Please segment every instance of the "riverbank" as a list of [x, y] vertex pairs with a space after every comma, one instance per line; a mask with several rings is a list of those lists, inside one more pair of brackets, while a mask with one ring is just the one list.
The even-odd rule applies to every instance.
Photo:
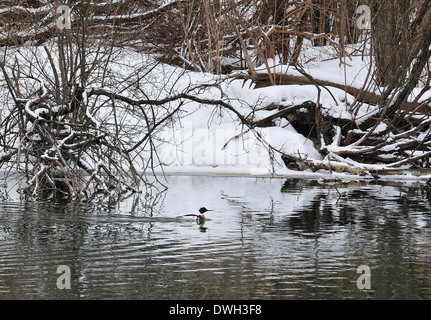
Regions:
[[[345, 157], [344, 163], [338, 158], [340, 162], [338, 170], [313, 170], [301, 164], [294, 170], [289, 169], [282, 155], [297, 156], [307, 162], [330, 168], [335, 161], [332, 155], [343, 149], [343, 146], [329, 145], [323, 154], [313, 139], [308, 136], [306, 131], [299, 131], [290, 121], [283, 117], [275, 118], [268, 126], [248, 128], [228, 110], [194, 102], [189, 102], [177, 123], [161, 131], [158, 136], [161, 143], [158, 148], [159, 158], [166, 174], [174, 174], [238, 176], [284, 178], [295, 177], [302, 178], [349, 179], [374, 180], [376, 175], [381, 179], [414, 180], [428, 180], [431, 176], [429, 168], [413, 169], [409, 165], [391, 166], [383, 162], [367, 163], [360, 163]], [[251, 119], [254, 123], [278, 113], [280, 109], [303, 104], [309, 101], [320, 101], [322, 113], [341, 121], [353, 121], [358, 125], [378, 110], [378, 106], [364, 103], [356, 111], [354, 119], [349, 107], [355, 103], [355, 97], [338, 88], [329, 87], [319, 90], [315, 85], [283, 85], [255, 88], [253, 82], [206, 74], [189, 72], [177, 79], [177, 89], [217, 82], [219, 87], [199, 92], [199, 96], [205, 98], [224, 97], [244, 118]], [[313, 77], [319, 77], [339, 83], [345, 83], [358, 88], [360, 82], [366, 80], [369, 61], [365, 58], [355, 57], [351, 65], [341, 65], [327, 54], [322, 61], [313, 61], [307, 70]], [[274, 64], [274, 70], [294, 75], [295, 71]], [[360, 174], [355, 174], [351, 168], [359, 168]], [[384, 123], [375, 131], [384, 130]], [[395, 155], [397, 147], [394, 142], [393, 149]], [[329, 156], [322, 155], [329, 150]]]
[[[256, 88], [255, 83], [241, 78], [238, 71], [229, 75], [218, 75], [191, 71], [161, 62], [156, 56], [126, 48], [120, 48], [115, 59], [109, 63], [110, 77], [117, 80], [124, 79], [120, 86], [104, 89], [96, 77], [85, 91], [87, 95], [83, 101], [88, 109], [86, 114], [95, 126], [93, 130], [105, 137], [115, 138], [124, 148], [115, 161], [119, 161], [116, 168], [121, 168], [120, 164], [128, 163], [122, 155], [126, 154], [137, 171], [150, 173], [154, 169], [155, 174], [184, 175], [240, 176], [259, 178], [281, 178], [370, 180], [381, 179], [413, 180], [426, 181], [431, 177], [431, 171], [426, 168], [416, 170], [408, 163], [409, 155], [400, 153], [397, 147], [402, 144], [408, 145], [409, 141], [385, 132], [387, 125], [383, 123], [374, 129], [374, 134], [381, 133], [395, 142], [383, 148], [399, 161], [408, 160], [403, 164], [393, 162], [387, 163], [388, 157], [380, 157], [381, 161], [369, 162], [351, 158], [361, 154], [372, 155], [373, 146], [362, 146], [359, 141], [346, 146], [338, 143], [345, 135], [340, 127], [334, 125], [330, 136], [333, 141], [330, 145], [316, 137], [313, 109], [306, 106], [319, 106], [322, 115], [347, 126], [358, 126], [378, 112], [378, 106], [370, 103], [363, 103], [352, 110], [357, 98], [336, 87], [294, 84], [289, 84]], [[340, 64], [333, 52], [319, 52], [311, 45], [306, 55], [320, 57], [306, 64], [306, 70], [310, 75], [339, 85], [343, 83], [356, 88], [367, 81], [369, 62], [367, 58], [355, 57], [348, 65]], [[103, 161], [93, 154], [89, 153], [80, 159], [90, 168], [85, 174], [100, 170]], [[272, 60], [271, 70], [293, 76], [299, 76], [292, 70]], [[356, 140], [368, 133], [357, 128], [347, 130]], [[431, 129], [424, 126], [417, 132], [419, 139], [427, 139]], [[89, 100], [92, 90], [107, 92], [106, 97]], [[35, 55], [44, 57], [42, 48], [25, 48]], [[410, 157], [422, 157], [424, 151], [418, 151], [413, 144]], [[31, 114], [45, 114], [47, 109], [39, 105]], [[14, 110], [14, 105], [10, 105], [10, 109], [4, 108], [0, 116], [5, 117]], [[139, 77], [137, 89], [128, 83]], [[114, 104], [108, 103], [114, 95], [121, 101]], [[57, 143], [60, 151], [65, 141], [61, 139]], [[286, 115], [281, 113], [292, 108], [296, 110]], [[0, 157], [7, 159], [8, 153], [0, 153]], [[35, 171], [31, 163], [25, 168]], [[169, 99], [184, 95], [188, 98]], [[79, 144], [67, 144], [67, 149]], [[297, 159], [291, 162], [286, 156]], [[262, 66], [258, 72], [265, 72]], [[95, 148], [104, 147], [99, 144]]]
[[181, 169], [168, 167], [161, 171], [155, 171], [156, 176], [198, 176], [221, 177], [236, 177], [243, 178], [266, 179], [297, 179], [312, 180], [335, 181], [362, 181], [366, 182], [387, 181], [408, 181], [427, 182], [431, 177], [431, 172], [409, 171], [389, 174], [371, 175], [362, 176], [339, 173], [305, 171], [301, 172], [286, 169], [283, 173], [275, 174], [256, 174], [252, 171], [248, 171], [243, 168], [239, 169], [208, 168], [184, 167]]

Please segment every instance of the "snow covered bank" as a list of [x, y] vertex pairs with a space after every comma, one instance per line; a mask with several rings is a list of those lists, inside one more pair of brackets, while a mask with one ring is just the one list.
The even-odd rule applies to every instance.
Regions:
[[[287, 120], [276, 121], [274, 127], [256, 128], [255, 132], [247, 130], [235, 116], [226, 110], [192, 102], [187, 107], [187, 112], [182, 115], [180, 121], [169, 128], [165, 128], [159, 135], [159, 139], [164, 143], [159, 146], [160, 157], [164, 172], [168, 174], [188, 174], [275, 177], [331, 178], [370, 179], [371, 175], [364, 177], [348, 174], [331, 172], [327, 170], [312, 171], [306, 170], [300, 172], [288, 169], [282, 159], [278, 150], [285, 154], [299, 154], [308, 160], [325, 161], [310, 139], [297, 132]], [[274, 86], [256, 89], [240, 80], [222, 82], [221, 88], [232, 104], [245, 117], [252, 117], [256, 121], [277, 111], [262, 110], [269, 105], [284, 106], [298, 105], [307, 101], [315, 101], [319, 97], [324, 113], [340, 119], [352, 120], [352, 115], [348, 107], [354, 101], [354, 97], [337, 88], [331, 88], [331, 94], [324, 90], [319, 93], [314, 85], [296, 85]], [[192, 82], [202, 80], [202, 74], [188, 74], [186, 78], [178, 81], [180, 87], [187, 87]], [[377, 110], [376, 106], [364, 104], [355, 115], [358, 119]], [[406, 171], [405, 174], [390, 175], [396, 179], [419, 179], [417, 174]], [[384, 169], [382, 164], [370, 165], [370, 169]], [[215, 98], [210, 92], [203, 92], [203, 96]], [[215, 77], [205, 74], [206, 80], [213, 81]], [[257, 134], [267, 142], [263, 145]], [[424, 175], [420, 179], [430, 178]], [[274, 149], [268, 150], [270, 144]]]
[[[355, 120], [357, 124], [379, 110], [377, 106], [364, 103], [352, 113], [351, 107], [356, 98], [339, 88], [318, 89], [315, 85], [285, 85], [256, 88], [248, 81], [204, 73], [192, 72], [159, 62], [153, 56], [122, 48], [107, 66], [105, 79], [101, 82], [98, 73], [91, 74], [83, 96], [87, 118], [97, 124], [95, 130], [101, 126], [131, 150], [131, 156], [138, 171], [154, 168], [155, 173], [218, 175], [271, 177], [338, 178], [359, 179], [358, 175], [321, 170], [314, 172], [303, 167], [303, 171], [288, 170], [282, 155], [295, 155], [305, 160], [317, 163], [329, 163], [331, 159], [323, 156], [306, 134], [298, 132], [286, 118], [277, 118], [268, 126], [249, 128], [240, 117], [255, 122], [277, 113], [281, 109], [300, 105], [307, 102], [319, 103], [323, 115], [342, 121]], [[340, 63], [339, 59], [328, 58], [307, 64], [307, 72], [316, 77], [337, 83], [360, 88], [367, 79], [368, 60], [356, 56], [348, 65]], [[34, 66], [26, 66], [30, 71], [46, 75], [53, 71], [43, 69], [49, 59], [43, 48], [29, 48], [22, 49], [16, 57], [34, 57]], [[146, 104], [145, 101], [158, 101], [185, 93], [202, 100], [223, 101], [229, 104], [231, 108], [189, 99], [176, 99], [161, 105]], [[45, 109], [41, 107], [28, 111], [36, 118], [58, 107], [46, 104]], [[271, 66], [277, 71], [295, 75], [297, 71], [275, 63]], [[151, 126], [169, 116], [169, 120], [151, 129], [151, 138], [144, 144], [139, 143], [148, 133]], [[385, 166], [377, 163], [361, 165], [366, 169], [377, 171]], [[397, 177], [404, 179], [417, 179], [415, 174], [407, 172]], [[327, 152], [335, 152], [341, 148], [334, 143], [326, 146]], [[99, 168], [99, 162], [83, 159], [91, 167]], [[90, 96], [93, 91], [104, 92], [103, 98]], [[359, 164], [347, 158], [343, 165]], [[57, 141], [59, 149], [64, 145], [65, 139]], [[0, 117], [7, 115], [8, 109], [4, 108]], [[376, 132], [385, 128], [383, 124], [374, 131]], [[132, 99], [136, 103], [127, 103], [126, 99]], [[372, 178], [367, 174], [364, 179]], [[39, 82], [35, 81], [36, 90]], [[9, 110], [14, 110], [13, 104]], [[116, 99], [121, 96], [124, 100]]]
[[[167, 142], [161, 148], [161, 159], [166, 173], [195, 174], [270, 176], [332, 177], [367, 178], [372, 176], [360, 177], [356, 175], [320, 170], [314, 172], [307, 170], [300, 172], [287, 169], [278, 151], [290, 155], [300, 155], [305, 159], [322, 163], [331, 161], [322, 157], [310, 139], [296, 131], [294, 127], [286, 120], [276, 120], [273, 127], [257, 128], [255, 132], [247, 130], [236, 117], [225, 110], [193, 103], [186, 114], [182, 115], [180, 122], [174, 127], [161, 133], [161, 140]], [[327, 90], [319, 90], [313, 85], [289, 85], [271, 86], [257, 89], [248, 81], [236, 80], [222, 81], [220, 86], [221, 90], [235, 108], [245, 117], [257, 121], [277, 112], [278, 108], [299, 105], [308, 101], [319, 102], [322, 107], [322, 113], [331, 117], [346, 120], [354, 119], [357, 124], [361, 124], [362, 120], [379, 111], [378, 106], [364, 103], [352, 113], [351, 107], [355, 101], [355, 97], [338, 88], [331, 87]], [[307, 72], [314, 77], [340, 84], [344, 84], [361, 89], [368, 80], [369, 58], [357, 56], [343, 64], [337, 59], [325, 59], [321, 61], [314, 61], [308, 65]], [[428, 179], [431, 175], [408, 171], [403, 172], [401, 165], [397, 173], [390, 174], [390, 178], [403, 179]], [[274, 63], [272, 67], [277, 72], [296, 75], [299, 73], [291, 68]], [[182, 86], [185, 87], [198, 79], [202, 79], [202, 74], [188, 73]], [[361, 164], [365, 170], [369, 169], [374, 171], [385, 170], [385, 164]], [[329, 151], [337, 151], [339, 147], [334, 144], [326, 146]], [[382, 123], [375, 129], [376, 133], [384, 130], [386, 125]], [[382, 89], [371, 84], [375, 93], [380, 95]], [[360, 164], [347, 159], [345, 166]], [[263, 145], [257, 136], [256, 131], [266, 141]], [[214, 76], [205, 75], [206, 80], [214, 81]], [[203, 92], [204, 96], [212, 97], [208, 92]], [[270, 151], [266, 143], [274, 147]], [[270, 106], [274, 106], [274, 110], [268, 110]], [[261, 72], [265, 72], [263, 66]]]

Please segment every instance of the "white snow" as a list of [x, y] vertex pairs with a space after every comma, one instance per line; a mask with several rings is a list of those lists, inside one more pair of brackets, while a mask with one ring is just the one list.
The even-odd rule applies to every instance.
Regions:
[[[287, 169], [279, 151], [289, 155], [299, 154], [304, 159], [318, 162], [331, 160], [322, 157], [311, 140], [296, 131], [287, 120], [277, 120], [272, 127], [250, 130], [242, 124], [233, 112], [222, 107], [205, 105], [195, 102], [188, 102], [183, 105], [176, 121], [153, 133], [153, 137], [158, 157], [154, 157], [155, 164], [162, 164], [164, 173], [266, 176], [347, 176], [323, 171], [315, 173], [310, 171], [298, 172]], [[277, 86], [255, 89], [250, 82], [239, 80], [231, 80], [226, 77], [188, 71], [164, 64], [154, 64], [153, 57], [124, 48], [119, 63], [110, 65], [109, 71], [114, 79], [125, 79], [117, 89], [120, 94], [135, 99], [158, 99], [183, 92], [191, 93], [200, 98], [211, 99], [222, 99], [230, 104], [244, 117], [254, 116], [254, 120], [262, 119], [280, 110], [263, 110], [270, 105], [285, 107], [301, 104], [307, 101], [318, 102], [322, 105], [322, 112], [341, 119], [353, 119], [353, 114], [349, 107], [355, 101], [354, 97], [337, 88], [329, 88], [331, 95], [324, 87], [320, 91], [313, 85], [291, 85]], [[320, 58], [306, 64], [306, 70], [314, 77], [358, 88], [362, 88], [367, 78], [369, 62], [367, 58], [355, 57], [346, 60], [346, 64], [340, 64], [340, 59], [323, 59], [321, 54]], [[138, 142], [147, 131], [137, 129], [146, 127], [145, 121], [138, 111], [132, 115], [119, 108], [116, 112], [123, 125], [136, 126], [136, 130], [121, 139]], [[107, 103], [102, 109], [87, 110], [87, 115], [99, 129], [103, 122], [113, 116]], [[141, 95], [131, 84], [142, 75], [140, 67], [147, 65], [154, 66], [145, 76], [145, 83], [141, 83], [140, 89], [146, 96]], [[378, 111], [376, 106], [363, 104], [354, 117], [359, 124], [362, 116]], [[299, 75], [296, 70], [273, 61], [271, 67], [279, 72]], [[36, 100], [29, 99], [26, 104], [25, 109], [28, 114], [36, 119], [47, 110], [42, 108], [32, 111], [29, 106]], [[336, 151], [344, 150], [334, 142], [326, 148], [332, 157]], [[140, 151], [139, 161], [149, 161], [150, 151]], [[163, 116], [165, 110], [157, 105], [152, 110], [159, 118]], [[383, 168], [383, 164], [361, 166], [375, 169]], [[380, 124], [375, 131], [380, 132], [386, 129], [386, 124]], [[40, 48], [39, 59], [46, 59], [46, 55]], [[89, 99], [87, 95], [89, 91], [84, 91], [84, 104]], [[100, 87], [101, 83], [92, 82], [92, 88]], [[66, 145], [67, 137], [57, 145]], [[266, 72], [266, 67], [261, 67], [259, 72]], [[156, 167], [156, 172], [162, 172], [161, 167]], [[60, 106], [52, 106], [52, 110], [57, 110]], [[218, 85], [211, 87], [206, 86], [215, 83]], [[373, 87], [377, 92], [381, 88]], [[179, 103], [173, 102], [172, 107]], [[396, 149], [396, 142], [392, 146]]]

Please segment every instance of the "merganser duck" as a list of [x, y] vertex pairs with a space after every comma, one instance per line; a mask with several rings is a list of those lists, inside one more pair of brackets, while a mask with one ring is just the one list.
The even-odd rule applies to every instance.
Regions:
[[199, 215], [195, 214], [188, 214], [183, 216], [189, 216], [196, 217], [198, 224], [200, 224], [204, 222], [206, 218], [204, 214], [204, 213], [209, 211], [213, 211], [214, 210], [205, 209], [207, 208], [203, 207], [199, 209]]

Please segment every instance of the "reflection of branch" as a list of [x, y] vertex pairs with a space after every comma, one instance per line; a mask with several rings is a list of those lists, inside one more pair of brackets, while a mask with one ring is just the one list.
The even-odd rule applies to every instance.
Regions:
[[339, 195], [339, 197], [336, 202], [337, 205], [340, 199], [341, 199], [342, 195], [339, 191], [336, 185], [334, 185], [335, 190], [336, 190]]

